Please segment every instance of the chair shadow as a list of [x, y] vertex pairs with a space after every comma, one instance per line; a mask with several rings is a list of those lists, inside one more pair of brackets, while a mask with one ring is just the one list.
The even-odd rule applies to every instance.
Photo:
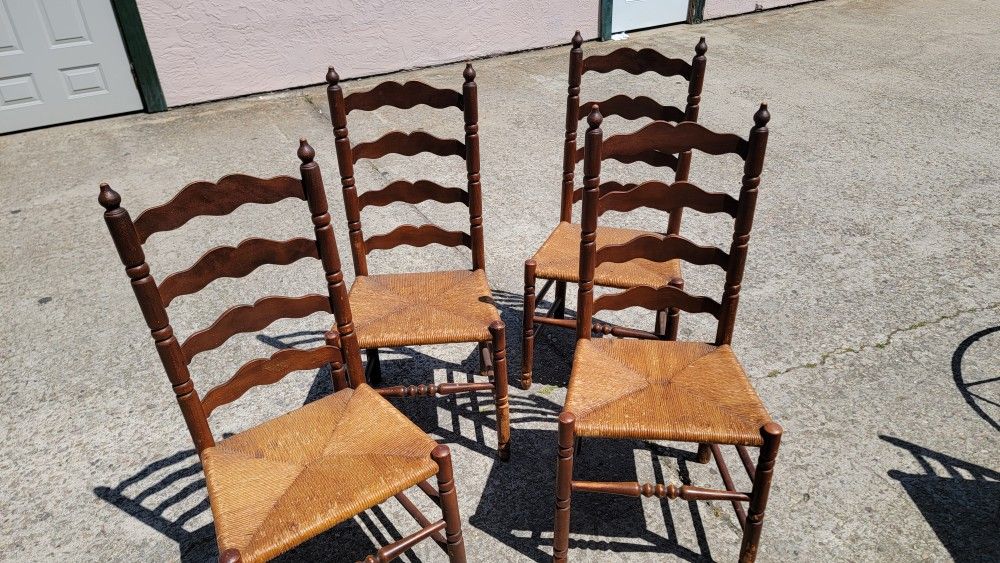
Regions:
[[985, 337], [996, 332], [1000, 331], [1000, 326], [994, 326], [979, 331], [971, 335], [961, 342], [954, 352], [951, 361], [951, 366], [954, 380], [963, 398], [978, 416], [982, 418], [996, 430], [1000, 432], [1000, 422], [986, 410], [1000, 411], [1000, 403], [995, 399], [990, 399], [984, 396], [978, 389], [972, 390], [972, 388], [981, 385], [994, 384], [1000, 388], [1000, 376], [989, 377], [972, 381], [966, 381], [966, 376], [963, 372], [963, 361], [968, 351], [972, 346]]
[[923, 473], [913, 474], [891, 469], [887, 474], [900, 483], [917, 507], [951, 557], [958, 563], [993, 562], [1000, 560], [1000, 472], [955, 458], [891, 436], [879, 435], [882, 440], [909, 451], [920, 465]]

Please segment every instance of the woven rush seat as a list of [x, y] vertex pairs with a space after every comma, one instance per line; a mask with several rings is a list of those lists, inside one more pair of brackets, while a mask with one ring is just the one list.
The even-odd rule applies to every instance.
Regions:
[[243, 563], [267, 560], [351, 517], [434, 475], [439, 469], [430, 454], [437, 444], [369, 386], [362, 384], [355, 390], [345, 389], [222, 441], [202, 452], [202, 459], [220, 550], [239, 549]]
[[491, 296], [491, 292], [484, 272], [480, 270], [463, 270], [419, 273], [385, 274], [357, 277], [350, 291], [350, 301], [360, 348], [378, 348], [464, 342], [483, 342], [492, 340], [489, 325], [500, 318]]
[[693, 342], [622, 339], [585, 339], [578, 342], [564, 411], [575, 414], [577, 435], [606, 438], [645, 439], [757, 446], [762, 444], [760, 428], [771, 419], [730, 347]]
[[[579, 282], [579, 262], [581, 225], [561, 221], [533, 257], [537, 264], [536, 275], [542, 278], [575, 283]], [[658, 262], [642, 259], [637, 259], [622, 263], [601, 263], [596, 269], [594, 283], [599, 286], [623, 289], [639, 286], [659, 287], [667, 284], [671, 279], [681, 277], [680, 260]], [[638, 230], [598, 226], [596, 240], [598, 249], [610, 245], [622, 244], [648, 232]]]

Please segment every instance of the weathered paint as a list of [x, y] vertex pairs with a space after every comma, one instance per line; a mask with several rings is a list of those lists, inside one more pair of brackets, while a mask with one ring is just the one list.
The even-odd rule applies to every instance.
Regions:
[[809, 0], [705, 0], [704, 11], [703, 17], [705, 20], [715, 18], [745, 13], [801, 3]]
[[208, 3], [194, 0], [137, 0], [166, 100], [172, 106], [319, 83], [323, 81], [327, 66], [333, 63], [343, 79], [565, 43], [578, 28], [587, 39], [598, 37], [598, 0], [571, 0], [482, 2], [475, 0], [398, 1], [388, 0], [299, 0], [291, 3], [260, 0], [219, 0]]

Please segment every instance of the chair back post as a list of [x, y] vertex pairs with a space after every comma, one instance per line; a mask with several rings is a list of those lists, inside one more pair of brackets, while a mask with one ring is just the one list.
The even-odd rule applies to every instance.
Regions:
[[[707, 61], [707, 44], [704, 37], [701, 37], [695, 48], [696, 55], [692, 58], [688, 94], [685, 109], [684, 121], [697, 122], [700, 108], [700, 102]], [[692, 155], [692, 150], [688, 149], [679, 155], [675, 176], [675, 181], [687, 181], [689, 177]], [[670, 213], [668, 223], [668, 234], [679, 234], [682, 216], [682, 210], [679, 208]]]
[[473, 269], [485, 270], [485, 257], [482, 209], [482, 193], [480, 177], [480, 151], [478, 117], [478, 99], [477, 86], [475, 82], [476, 73], [471, 63], [467, 62], [463, 75], [464, 79], [462, 94], [462, 101], [465, 124], [465, 140], [467, 175], [467, 186], [469, 198], [470, 228], [470, 234], [472, 242], [472, 255]]
[[577, 339], [587, 339], [591, 337], [594, 302], [593, 292], [596, 263], [596, 237], [603, 133], [600, 127], [603, 117], [595, 103], [588, 117], [588, 128], [585, 138], [584, 160], [583, 205], [581, 221], [581, 237], [579, 274], [580, 280], [578, 288]]
[[360, 351], [354, 329], [347, 289], [344, 280], [339, 252], [328, 209], [328, 205], [319, 165], [314, 161], [315, 151], [303, 137], [297, 155], [301, 162], [300, 171], [304, 192], [312, 217], [318, 252], [326, 277], [331, 308], [335, 317], [340, 338], [340, 345], [351, 382], [353, 388], [363, 380], [363, 371], [361, 366]]
[[327, 92], [335, 138], [335, 144], [348, 224], [353, 263], [356, 277], [368, 275], [366, 251], [363, 233], [361, 228], [360, 205], [355, 184], [353, 151], [349, 140], [343, 91], [339, 83], [339, 76], [334, 67], [330, 65], [326, 78], [328, 85]]
[[717, 345], [730, 344], [732, 339], [741, 283], [744, 272], [756, 202], [768, 136], [767, 124], [770, 118], [766, 103], [762, 103], [754, 118], [755, 123], [749, 134], [743, 175], [730, 252], [730, 258], [721, 305], [716, 341]]
[[579, 117], [580, 91], [583, 69], [582, 34], [577, 30], [572, 39], [572, 46], [570, 51], [568, 89], [566, 112], [566, 129], [564, 145], [563, 174], [560, 203], [560, 222], [571, 222], [572, 214], [574, 183], [574, 175], [576, 164], [576, 143]]
[[171, 384], [196, 449], [199, 453], [215, 444], [200, 398], [191, 380], [185, 357], [169, 323], [169, 319], [154, 278], [150, 274], [150, 267], [146, 262], [138, 234], [127, 210], [121, 207], [121, 197], [107, 183], [101, 183], [98, 201], [105, 210], [104, 218], [116, 248], [129, 278], [144, 318], [154, 340], [157, 351]]

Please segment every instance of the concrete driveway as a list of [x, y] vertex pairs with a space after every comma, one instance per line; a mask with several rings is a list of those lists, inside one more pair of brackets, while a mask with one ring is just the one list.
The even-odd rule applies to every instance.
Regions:
[[[975, 0], [827, 1], [782, 10], [632, 34], [625, 43], [586, 43], [585, 55], [631, 45], [689, 58], [700, 35], [707, 36], [709, 63], [700, 121], [713, 129], [747, 134], [758, 101], [770, 102], [772, 130], [734, 344], [766, 405], [786, 430], [764, 529], [760, 561], [902, 561], [923, 560], [996, 561], [1000, 556], [1000, 232], [1000, 4]], [[264, 176], [297, 173], [297, 138], [309, 137], [324, 168], [341, 251], [347, 257], [346, 231], [324, 89], [314, 88], [64, 126], [0, 137], [0, 250], [3, 315], [0, 319], [0, 438], [0, 558], [7, 560], [207, 560], [215, 557], [214, 535], [199, 464], [96, 204], [98, 182], [110, 181], [133, 213], [165, 200], [187, 182], [239, 171]], [[486, 396], [398, 402], [423, 429], [452, 446], [471, 561], [544, 560], [551, 548], [556, 416], [563, 402], [573, 343], [570, 334], [550, 331], [537, 341], [535, 384], [529, 393], [512, 388], [513, 458], [507, 465], [496, 460], [493, 410]], [[512, 381], [519, 368], [522, 265], [557, 222], [567, 46], [478, 61], [488, 275], [508, 326]], [[574, 560], [735, 559], [740, 539], [729, 505], [579, 495], [574, 499], [571, 556]], [[204, 219], [150, 240], [146, 253], [156, 276], [184, 268], [208, 248], [254, 235], [285, 237], [312, 232], [304, 207], [244, 208], [227, 219]], [[715, 468], [694, 463], [689, 444], [587, 442], [576, 475], [600, 479], [720, 484]], [[324, 288], [318, 264], [301, 264], [222, 281], [170, 308], [174, 327], [182, 336], [206, 325], [225, 308], [273, 292], [293, 295]], [[391, 501], [302, 546], [287, 559], [356, 560], [415, 526]], [[306, 339], [331, 321], [318, 315], [242, 337], [191, 365], [201, 390], [226, 379], [239, 363]], [[212, 418], [216, 435], [234, 432], [330, 391], [324, 373], [300, 373], [249, 395]], [[463, 381], [475, 365], [470, 345], [393, 350], [383, 355], [387, 382]], [[459, 112], [426, 109], [351, 115], [351, 138], [361, 142], [391, 128], [419, 128], [456, 137], [463, 130]], [[462, 184], [465, 170], [458, 160], [428, 157], [388, 158], [358, 168], [359, 187], [366, 190], [398, 176]], [[679, 81], [618, 74], [585, 77], [583, 97], [597, 100], [619, 91], [681, 102], [685, 91]], [[470, 257], [460, 250], [429, 247], [373, 254], [372, 272], [465, 267]], [[383, 232], [400, 223], [438, 222], [457, 228], [467, 220], [461, 207], [430, 204], [392, 207], [364, 216], [369, 232]], [[736, 162], [696, 155], [691, 179], [705, 188], [736, 191], [741, 170]], [[728, 223], [689, 212], [683, 230], [696, 241], [723, 243]], [[389, 76], [459, 88], [462, 64]], [[681, 337], [706, 340], [713, 332], [707, 320], [685, 317]], [[692, 271], [689, 287], [717, 293], [719, 276]], [[627, 180], [650, 176], [649, 168], [608, 166], [608, 175]], [[624, 226], [664, 222], [654, 213], [615, 217]], [[404, 560], [442, 560], [432, 543], [404, 555]], [[605, 132], [624, 131], [635, 124], [609, 118]], [[344, 85], [348, 93], [379, 82], [368, 78]], [[623, 319], [648, 328], [650, 317], [634, 312]]]

